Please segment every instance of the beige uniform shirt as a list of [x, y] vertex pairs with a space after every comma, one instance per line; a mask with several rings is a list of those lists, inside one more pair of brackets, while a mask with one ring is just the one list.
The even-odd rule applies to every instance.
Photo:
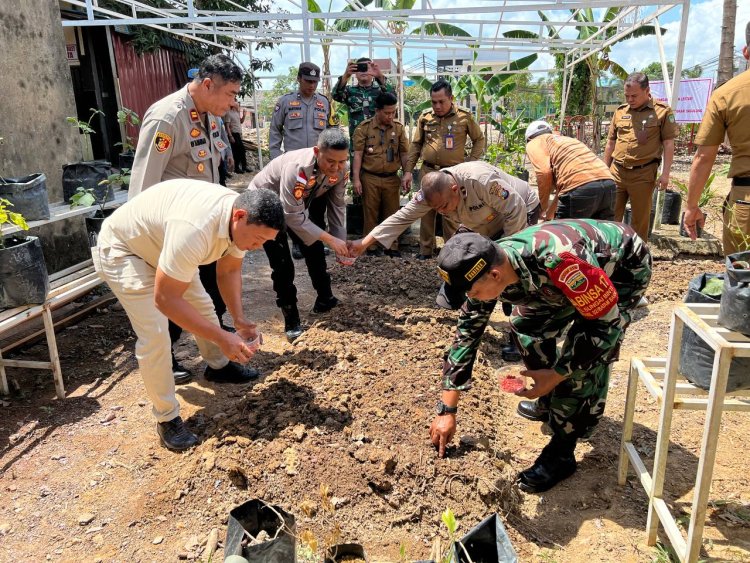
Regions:
[[275, 107], [270, 126], [269, 137], [269, 149], [271, 160], [282, 154], [282, 142], [284, 148], [284, 152], [288, 152], [315, 146], [321, 132], [327, 127], [330, 111], [330, 103], [324, 95], [316, 93], [308, 100], [304, 99], [298, 91], [280, 97]]
[[618, 107], [612, 119], [607, 139], [616, 141], [612, 157], [615, 162], [627, 168], [642, 165], [661, 158], [664, 140], [675, 139], [679, 129], [675, 121], [674, 114], [669, 106], [658, 101], [651, 100], [639, 109], [631, 109], [628, 104], [623, 104]]
[[219, 179], [218, 169], [221, 157], [221, 152], [228, 145], [219, 138], [221, 133], [218, 118], [209, 113], [199, 114], [186, 86], [180, 90], [154, 103], [146, 112], [141, 128], [129, 184], [128, 199], [132, 198], [156, 183], [175, 178], [186, 178], [218, 183]]
[[410, 148], [403, 124], [395, 119], [389, 127], [381, 127], [375, 117], [364, 121], [355, 129], [353, 141], [353, 151], [362, 151], [362, 171], [378, 174], [396, 173], [401, 167], [401, 154], [406, 154]]
[[234, 133], [241, 134], [242, 129], [241, 116], [240, 111], [233, 109], [227, 111], [224, 117], [224, 121], [231, 132]]
[[[462, 163], [442, 170], [454, 177], [460, 189], [460, 196], [457, 210], [445, 214], [446, 217], [479, 233], [491, 237], [502, 233], [506, 235], [514, 234], [527, 226], [527, 214], [534, 210], [539, 204], [538, 194], [524, 181], [508, 174], [484, 161]], [[431, 210], [421, 190], [416, 193], [408, 204], [377, 226], [370, 234], [387, 249], [393, 242], [404, 230], [416, 220], [426, 215]]]
[[[229, 226], [232, 209], [238, 194], [234, 191], [218, 185], [196, 180], [176, 179], [156, 184], [137, 197], [121, 206], [104, 221], [98, 240], [99, 250], [111, 257], [138, 256], [153, 268], [159, 268], [169, 276], [183, 282], [189, 282], [198, 276], [198, 266], [212, 263], [226, 255], [242, 258], [245, 252], [236, 247], [230, 237]], [[136, 290], [139, 282], [136, 275], [128, 281]]]
[[318, 170], [313, 147], [284, 153], [270, 162], [250, 181], [249, 188], [267, 188], [277, 193], [280, 197], [284, 210], [287, 225], [299, 236], [307, 246], [318, 240], [323, 230], [310, 220], [308, 209], [314, 198], [323, 197], [327, 198], [327, 216], [330, 234], [341, 240], [346, 240], [345, 215], [345, 187], [349, 177], [348, 166], [340, 173], [334, 176], [327, 176]]
[[[446, 116], [440, 117], [434, 115], [433, 110], [426, 110], [419, 118], [410, 149], [405, 172], [412, 172], [421, 157], [429, 168], [442, 168], [469, 161], [479, 160], [485, 149], [485, 139], [480, 127], [474, 119], [470, 111], [461, 108], [457, 108], [454, 104], [451, 110]], [[467, 139], [471, 139], [472, 147], [468, 157], [465, 152]]]
[[695, 144], [703, 146], [714, 146], [719, 145], [724, 141], [725, 131], [728, 136], [732, 150], [732, 157], [728, 177], [750, 177], [750, 71], [746, 71], [728, 81], [716, 90], [712, 95], [695, 139]]

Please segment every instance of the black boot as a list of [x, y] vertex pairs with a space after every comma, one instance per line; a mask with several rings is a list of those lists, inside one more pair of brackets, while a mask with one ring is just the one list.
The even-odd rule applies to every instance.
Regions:
[[339, 301], [335, 296], [330, 296], [329, 298], [325, 298], [317, 297], [313, 307], [312, 312], [318, 314], [326, 313], [338, 305]]
[[235, 362], [230, 362], [222, 368], [216, 369], [207, 366], [204, 375], [206, 380], [218, 383], [247, 383], [258, 378], [260, 374], [256, 369], [241, 365]]
[[291, 343], [295, 341], [304, 331], [301, 325], [298, 309], [296, 305], [288, 305], [282, 307], [282, 313], [284, 317], [285, 325], [285, 332], [287, 340]]
[[176, 385], [183, 384], [188, 382], [192, 379], [193, 375], [192, 373], [178, 363], [173, 353], [172, 358], [172, 369], [173, 373], [174, 381]]
[[511, 339], [508, 345], [501, 347], [501, 355], [502, 359], [508, 362], [517, 362], [521, 361], [522, 357], [520, 352], [517, 347], [514, 341]]
[[169, 421], [157, 423], [157, 432], [164, 446], [173, 451], [181, 451], [186, 450], [198, 444], [199, 440], [186, 426], [179, 416]]
[[529, 420], [536, 421], [547, 421], [549, 417], [549, 409], [547, 405], [542, 403], [540, 400], [524, 400], [519, 402], [517, 409], [519, 415]]
[[296, 260], [301, 260], [303, 257], [303, 255], [298, 243], [294, 242], [292, 248], [292, 257]]
[[518, 474], [518, 485], [521, 490], [530, 493], [539, 493], [547, 491], [563, 480], [571, 476], [576, 470], [577, 464], [574, 456], [575, 438], [560, 439], [555, 435], [531, 467]]

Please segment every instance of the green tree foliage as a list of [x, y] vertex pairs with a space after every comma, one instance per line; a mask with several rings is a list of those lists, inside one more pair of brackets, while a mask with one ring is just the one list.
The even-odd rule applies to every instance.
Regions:
[[[275, 48], [274, 41], [280, 41], [282, 36], [271, 36], [268, 41], [253, 44], [253, 56], [250, 61], [249, 72], [243, 77], [240, 95], [244, 96], [250, 93], [260, 84], [255, 75], [258, 71], [270, 71], [274, 69], [270, 58], [260, 58], [256, 56], [258, 50], [271, 49]], [[271, 0], [194, 0], [194, 7], [199, 10], [224, 11], [238, 11], [238, 5], [253, 13], [269, 13], [275, 3]], [[160, 47], [163, 39], [168, 32], [145, 26], [132, 26], [131, 33], [134, 49], [140, 55], [154, 51]], [[179, 38], [189, 46], [186, 55], [189, 66], [196, 66], [208, 56], [221, 52], [221, 48], [207, 45], [201, 42], [194, 42], [184, 37]], [[290, 28], [287, 20], [259, 21], [233, 21], [233, 25], [241, 28], [256, 29], [260, 27], [271, 32], [280, 31]], [[130, 16], [132, 15], [131, 7], [114, 0], [99, 0], [98, 5], [103, 8]], [[239, 51], [247, 50], [247, 43], [228, 36], [219, 35], [216, 39], [217, 43]], [[174, 3], [168, 0], [140, 0], [141, 4], [160, 9], [174, 9]], [[136, 9], [137, 17], [154, 17], [154, 13], [144, 9]], [[188, 26], [173, 25], [172, 29], [178, 31]], [[208, 36], [212, 41], [214, 36]]]
[[281, 96], [298, 89], [297, 77], [298, 71], [298, 67], [288, 67], [288, 71], [287, 75], [276, 79], [271, 89], [264, 92], [263, 98], [259, 106], [259, 114], [268, 117], [272, 115], [277, 101]]
[[[662, 66], [659, 61], [655, 61], [641, 69], [641, 72], [647, 75], [650, 80], [663, 80]], [[702, 74], [703, 70], [700, 65], [695, 65], [694, 67], [687, 69], [683, 69], [681, 73], [681, 78], [699, 78]], [[667, 61], [667, 69], [671, 79], [674, 74], [674, 65], [672, 61]]]

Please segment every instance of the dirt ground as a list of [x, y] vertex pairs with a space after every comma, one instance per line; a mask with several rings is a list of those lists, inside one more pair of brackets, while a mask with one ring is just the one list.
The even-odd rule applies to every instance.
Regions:
[[[638, 310], [613, 371], [606, 414], [592, 442], [577, 447], [578, 473], [545, 495], [526, 495], [513, 486], [515, 475], [531, 464], [547, 440], [539, 426], [514, 414], [517, 399], [498, 390], [496, 375], [516, 372], [521, 365], [504, 363], [498, 351], [506, 339], [507, 321], [498, 307], [485, 336], [474, 371], [475, 387], [462, 397], [457, 436], [446, 460], [437, 458], [427, 433], [440, 386], [441, 355], [454, 330], [456, 314], [433, 307], [438, 278], [434, 261], [418, 262], [407, 252], [404, 259], [362, 258], [347, 268], [329, 261], [340, 306], [324, 316], [308, 315], [314, 298], [302, 262], [296, 262], [300, 302], [309, 329], [293, 346], [285, 341], [265, 256], [255, 251], [246, 257], [244, 297], [248, 314], [260, 324], [266, 343], [250, 363], [264, 373], [257, 383], [241, 386], [214, 385], [201, 378], [203, 367], [191, 337], [182, 339], [177, 356], [198, 375], [192, 383], [177, 388], [183, 417], [203, 442], [189, 453], [175, 454], [159, 446], [134, 354], [135, 340], [124, 312], [114, 305], [60, 332], [58, 339], [68, 397], [57, 401], [49, 372], [8, 370], [15, 394], [0, 400], [0, 561], [131, 562], [223, 559], [222, 544], [230, 508], [256, 497], [287, 509], [297, 517], [297, 533], [324, 545], [338, 529], [340, 540], [363, 543], [372, 561], [418, 560], [429, 557], [436, 541], [448, 539], [440, 512], [452, 508], [462, 534], [489, 514], [500, 513], [521, 562], [617, 562], [668, 561], [662, 550], [645, 545], [647, 497], [632, 472], [626, 487], [617, 486], [616, 470], [629, 362], [632, 356], [665, 356], [672, 308], [681, 300], [690, 278], [702, 272], [722, 270], [721, 260], [683, 259], [656, 262], [646, 308]], [[702, 554], [714, 561], [750, 561], [750, 480], [745, 450], [750, 423], [742, 413], [724, 414]], [[703, 412], [675, 412], [666, 486], [667, 502], [687, 528], [702, 431]], [[640, 386], [636, 415], [635, 443], [646, 458], [653, 454], [658, 416], [656, 402]], [[44, 359], [44, 343], [25, 350], [24, 357]], [[209, 559], [212, 530], [218, 531], [219, 551]]]

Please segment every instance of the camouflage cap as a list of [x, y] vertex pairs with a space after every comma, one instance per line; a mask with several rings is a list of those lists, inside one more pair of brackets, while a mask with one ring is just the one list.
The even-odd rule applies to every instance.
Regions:
[[490, 269], [492, 264], [496, 262], [498, 254], [498, 248], [491, 240], [484, 236], [473, 232], [457, 233], [445, 244], [438, 257], [438, 273], [445, 282], [458, 289], [469, 290], [474, 282]]
[[298, 75], [301, 79], [319, 81], [321, 77], [320, 68], [313, 63], [309, 62], [304, 62], [299, 65]]

